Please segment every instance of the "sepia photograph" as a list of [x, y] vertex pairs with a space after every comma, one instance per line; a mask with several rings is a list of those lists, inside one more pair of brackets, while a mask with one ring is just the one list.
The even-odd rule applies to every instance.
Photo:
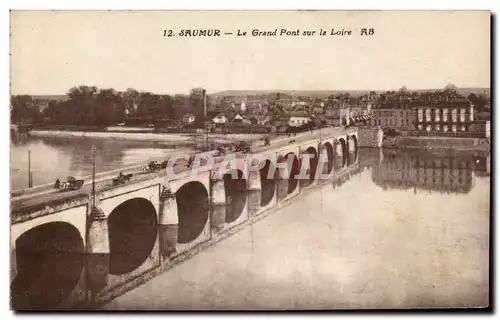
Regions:
[[492, 12], [484, 10], [386, 11], [281, 10], [271, 11], [10, 10], [10, 308], [14, 311], [185, 311], [442, 310], [491, 308], [491, 119], [491, 34]]

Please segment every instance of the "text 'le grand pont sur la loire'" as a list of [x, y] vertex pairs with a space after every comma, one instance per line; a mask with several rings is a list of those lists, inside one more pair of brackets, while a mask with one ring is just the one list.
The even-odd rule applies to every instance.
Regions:
[[349, 29], [336, 29], [334, 28], [330, 29], [308, 30], [275, 28], [277, 29], [265, 30], [255, 29], [246, 31], [248, 30], [237, 29], [236, 31], [223, 31], [219, 29], [183, 29], [175, 31], [170, 29], [163, 30], [163, 37], [217, 37], [230, 35], [240, 37], [264, 37], [283, 36], [287, 37], [302, 36], [352, 36], [356, 35], [365, 36], [370, 36], [375, 34], [375, 28], [361, 28], [353, 30]]

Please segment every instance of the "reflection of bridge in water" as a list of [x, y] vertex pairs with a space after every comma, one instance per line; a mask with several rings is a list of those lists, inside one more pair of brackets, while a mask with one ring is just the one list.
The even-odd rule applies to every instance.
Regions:
[[378, 164], [373, 165], [372, 174], [372, 180], [384, 189], [392, 188], [401, 189], [407, 189], [435, 191], [446, 193], [467, 193], [471, 191], [474, 186], [475, 178], [476, 174], [482, 175], [489, 174], [489, 154], [485, 153], [456, 153], [434, 154], [424, 151], [416, 151], [384, 150], [380, 155]]
[[[358, 169], [357, 129], [353, 128], [346, 130], [335, 130], [319, 138], [312, 137], [262, 149], [258, 152], [268, 159], [260, 172], [243, 176], [249, 157], [238, 158], [237, 165], [220, 178], [211, 170], [169, 181], [163, 176], [151, 177], [99, 191], [94, 207], [87, 194], [51, 201], [42, 197], [37, 205], [17, 208], [11, 218], [11, 283], [13, 309], [60, 309], [78, 306], [94, 307], [135, 287], [208, 246], [226, 237], [300, 195], [323, 183], [333, 183], [334, 187], [344, 182]], [[293, 175], [303, 173], [307, 179], [285, 179], [285, 166]], [[317, 171], [330, 176], [327, 180], [315, 180]], [[310, 154], [310, 161], [304, 161], [300, 154]], [[318, 161], [321, 154], [328, 160], [324, 164]]]

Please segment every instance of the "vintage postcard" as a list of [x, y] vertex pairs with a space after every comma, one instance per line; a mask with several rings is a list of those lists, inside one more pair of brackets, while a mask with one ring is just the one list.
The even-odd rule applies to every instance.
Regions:
[[490, 197], [491, 173], [490, 11], [15, 11], [10, 12], [11, 33], [10, 166], [10, 269], [11, 309], [22, 310], [353, 310], [490, 308]]

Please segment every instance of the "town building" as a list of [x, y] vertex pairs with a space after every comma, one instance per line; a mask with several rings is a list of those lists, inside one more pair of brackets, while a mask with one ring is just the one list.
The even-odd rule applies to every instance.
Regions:
[[289, 126], [298, 127], [306, 124], [310, 122], [311, 121], [311, 117], [305, 112], [295, 111], [296, 112], [291, 112], [289, 116], [289, 120], [288, 124]]
[[349, 115], [351, 124], [368, 124], [371, 118], [371, 103], [366, 103], [360, 102], [359, 104], [351, 105]]
[[224, 113], [218, 113], [212, 120], [213, 122], [217, 124], [223, 124], [227, 123], [228, 120]]
[[470, 132], [471, 126], [474, 122], [474, 107], [469, 101], [462, 99], [463, 100], [445, 101], [430, 101], [426, 103], [422, 102], [416, 103], [413, 106], [414, 122], [415, 129], [418, 134], [435, 135], [462, 135]]
[[378, 126], [385, 129], [390, 129], [404, 131], [409, 131], [413, 129], [414, 125], [413, 112], [410, 100], [395, 100], [393, 101], [386, 101], [375, 105], [371, 113], [371, 119], [370, 124], [373, 126]]
[[196, 118], [192, 113], [188, 113], [184, 115], [182, 119], [182, 122], [187, 124], [191, 124], [195, 122]]
[[327, 125], [334, 126], [339, 126], [354, 125], [354, 124], [368, 121], [370, 119], [371, 109], [371, 104], [357, 101], [348, 103], [342, 103], [336, 102], [332, 104], [332, 106], [325, 111], [325, 120]]
[[472, 137], [490, 138], [491, 136], [491, 128], [490, 121], [488, 120], [475, 120], [474, 122], [470, 124], [469, 128], [469, 132], [470, 132]]
[[271, 119], [268, 115], [262, 114], [255, 114], [257, 115], [252, 115], [245, 117], [253, 124], [264, 125], [268, 124], [271, 120]]
[[244, 118], [239, 114], [237, 114], [232, 118], [231, 122], [234, 123], [242, 123]]
[[345, 126], [350, 124], [350, 109], [345, 104], [341, 103], [339, 104], [335, 104], [328, 108], [325, 112], [325, 120], [327, 125], [334, 126]]

